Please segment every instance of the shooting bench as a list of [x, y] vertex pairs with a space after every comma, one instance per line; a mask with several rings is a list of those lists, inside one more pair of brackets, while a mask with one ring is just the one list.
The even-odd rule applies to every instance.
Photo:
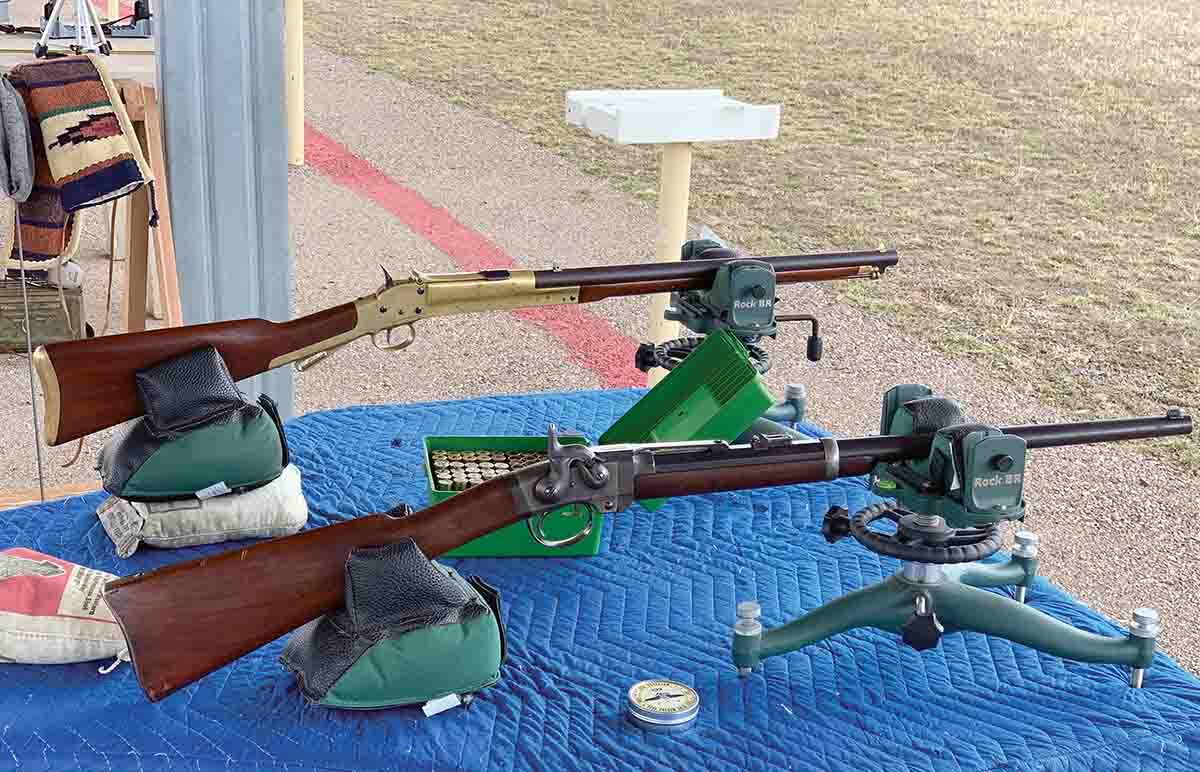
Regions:
[[[465, 708], [426, 719], [418, 708], [377, 711], [338, 711], [308, 706], [277, 660], [284, 641], [278, 640], [159, 703], [148, 703], [127, 665], [103, 677], [96, 663], [42, 667], [2, 665], [0, 763], [12, 758], [19, 769], [224, 770], [561, 769], [851, 770], [855, 772], [981, 772], [997, 770], [1194, 770], [1200, 767], [1200, 682], [1159, 653], [1140, 690], [1130, 691], [1126, 667], [1072, 662], [974, 632], [946, 638], [939, 647], [922, 652], [900, 645], [898, 635], [863, 628], [769, 660], [741, 679], [729, 654], [737, 599], [757, 597], [769, 627], [894, 573], [900, 562], [865, 550], [849, 539], [830, 545], [821, 534], [822, 517], [833, 504], [854, 510], [874, 501], [861, 479], [852, 480], [673, 499], [653, 514], [638, 507], [606, 519], [598, 556], [569, 559], [461, 559], [449, 561], [461, 574], [478, 574], [502, 592], [509, 654], [500, 682]], [[487, 398], [400, 406], [358, 407], [306, 415], [287, 424], [293, 461], [302, 469], [312, 528], [407, 503], [427, 505], [422, 439], [429, 434], [535, 435], [552, 422], [595, 439], [644, 392], [631, 389]], [[23, 546], [122, 575], [229, 550], [236, 543], [171, 551], [146, 549], [119, 560], [93, 515], [102, 493], [8, 511], [0, 521], [0, 547]], [[653, 734], [628, 724], [622, 713], [628, 686], [650, 676], [679, 680], [699, 690], [702, 704], [696, 726], [681, 734]], [[1079, 628], [1112, 635], [1120, 628], [1039, 578], [1029, 589], [1027, 603]]]

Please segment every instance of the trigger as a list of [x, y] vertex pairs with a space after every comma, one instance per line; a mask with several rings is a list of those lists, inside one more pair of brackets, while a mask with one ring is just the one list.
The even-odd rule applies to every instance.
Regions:
[[[388, 329], [372, 333], [371, 340], [374, 346], [381, 351], [398, 351], [406, 348], [414, 342], [416, 338], [416, 330], [412, 323], [405, 323]], [[398, 327], [404, 327], [408, 338], [398, 343], [391, 340], [392, 331]], [[380, 335], [384, 336], [382, 342], [380, 340]]]

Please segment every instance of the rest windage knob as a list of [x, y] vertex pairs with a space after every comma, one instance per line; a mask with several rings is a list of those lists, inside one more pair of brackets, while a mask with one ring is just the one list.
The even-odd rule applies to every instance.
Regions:
[[944, 629], [934, 613], [930, 612], [926, 615], [912, 614], [901, 629], [902, 640], [909, 646], [918, 651], [928, 650], [937, 647]]
[[834, 506], [829, 509], [824, 517], [821, 529], [821, 533], [829, 543], [833, 543], [850, 534], [850, 519], [848, 510], [844, 507]]

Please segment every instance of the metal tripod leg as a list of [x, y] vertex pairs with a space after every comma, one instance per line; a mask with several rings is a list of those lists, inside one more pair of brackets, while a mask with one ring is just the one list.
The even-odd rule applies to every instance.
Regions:
[[[103, 30], [102, 21], [90, 0], [74, 0], [76, 15], [74, 44], [68, 47], [79, 53], [87, 52], [106, 54], [111, 53], [111, 47]], [[61, 18], [65, 0], [56, 0], [47, 19], [41, 36], [34, 49], [35, 58], [41, 58], [47, 55], [50, 49], [51, 36], [61, 24]]]
[[[856, 627], [871, 627], [899, 633], [912, 617], [918, 595], [927, 600], [927, 606], [947, 632], [975, 631], [999, 637], [1049, 654], [1076, 661], [1125, 665], [1132, 668], [1130, 683], [1136, 688], [1141, 686], [1145, 669], [1152, 663], [1160, 627], [1157, 613], [1152, 609], [1136, 609], [1128, 637], [1103, 636], [1083, 631], [1013, 599], [978, 588], [1017, 584], [1025, 587], [1034, 577], [1033, 559], [1016, 556], [1009, 563], [944, 567], [944, 573], [930, 574], [931, 581], [914, 581], [898, 575], [830, 602], [778, 628], [765, 631], [757, 621], [758, 607], [753, 601], [740, 604], [733, 645], [733, 660], [740, 674], [746, 674], [764, 658], [799, 649]], [[936, 634], [929, 645], [936, 645]]]
[[1019, 531], [1015, 536], [1014, 548], [1008, 561], [1003, 563], [974, 563], [944, 566], [943, 570], [947, 577], [954, 578], [966, 585], [982, 588], [1011, 586], [1015, 585], [1015, 599], [1019, 604], [1026, 601], [1027, 591], [1036, 578], [1038, 550], [1038, 538], [1030, 531]]
[[1046, 653], [1076, 661], [1121, 664], [1136, 668], [1147, 668], [1152, 661], [1155, 649], [1155, 638], [1135, 635], [1120, 638], [1099, 635], [1080, 630], [1031, 607], [956, 581], [927, 589], [940, 620], [949, 629], [979, 632], [1006, 639]]
[[750, 635], [738, 634], [734, 635], [733, 653], [734, 661], [741, 673], [753, 668], [763, 659], [777, 654], [789, 652], [852, 629], [870, 626], [893, 630], [898, 629], [913, 611], [915, 592], [911, 585], [893, 578], [838, 598], [780, 627]]

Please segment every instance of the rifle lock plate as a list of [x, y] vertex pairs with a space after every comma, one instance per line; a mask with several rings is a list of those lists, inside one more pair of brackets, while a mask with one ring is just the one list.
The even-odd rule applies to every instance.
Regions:
[[530, 516], [535, 516], [566, 505], [586, 505], [604, 514], [624, 510], [633, 503], [635, 479], [640, 474], [653, 470], [653, 457], [632, 447], [607, 446], [602, 455], [585, 445], [564, 445], [559, 443], [556, 427], [552, 424], [548, 429], [548, 460], [542, 464], [532, 465], [517, 473], [514, 495], [520, 511]]

